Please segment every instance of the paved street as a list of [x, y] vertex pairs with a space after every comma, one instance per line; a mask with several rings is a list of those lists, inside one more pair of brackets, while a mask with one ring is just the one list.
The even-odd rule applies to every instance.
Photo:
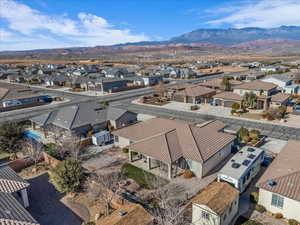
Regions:
[[[0, 113], [0, 122], [11, 121], [17, 121], [24, 120], [37, 115], [51, 111], [54, 109], [60, 108], [71, 105], [77, 104], [83, 102], [88, 102], [97, 101], [99, 102], [104, 101], [108, 101], [112, 102], [121, 101], [128, 99], [131, 99], [135, 97], [152, 94], [154, 91], [154, 87], [148, 87], [140, 89], [136, 89], [122, 92], [120, 92], [98, 97], [82, 95], [75, 93], [65, 92], [53, 89], [48, 89], [42, 88], [32, 87], [32, 89], [44, 95], [59, 96], [70, 100], [68, 102], [61, 104], [54, 104], [56, 105], [51, 104], [28, 108], [6, 112]], [[174, 83], [199, 82], [205, 80], [212, 79], [223, 76], [223, 74], [214, 75], [200, 78], [193, 80], [177, 80], [171, 83], [166, 85], [167, 87], [176, 84]]]
[[230, 118], [214, 115], [208, 115], [190, 112], [178, 111], [162, 108], [134, 104], [129, 101], [123, 101], [122, 104], [119, 104], [118, 107], [132, 111], [137, 113], [148, 114], [159, 117], [174, 118], [184, 120], [188, 120], [196, 122], [203, 122], [209, 120], [221, 120], [227, 125], [226, 130], [237, 131], [240, 127], [244, 127], [252, 129], [256, 129], [261, 130], [263, 135], [274, 138], [283, 140], [294, 139], [300, 140], [300, 128], [288, 127], [283, 125], [277, 124], [279, 125], [260, 122]]

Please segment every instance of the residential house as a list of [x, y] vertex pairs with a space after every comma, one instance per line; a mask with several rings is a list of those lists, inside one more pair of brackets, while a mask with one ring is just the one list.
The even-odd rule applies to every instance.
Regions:
[[120, 79], [107, 78], [103, 78], [101, 79], [97, 79], [94, 81], [93, 82], [95, 85], [95, 90], [98, 91], [105, 93], [110, 93], [115, 91], [124, 90], [128, 87], [127, 86], [128, 80]]
[[75, 105], [64, 107], [57, 110], [34, 117], [29, 120], [33, 123], [33, 129], [39, 129], [44, 132], [44, 137], [47, 137], [50, 132], [54, 129], [65, 131], [66, 133], [79, 135], [80, 136], [86, 136], [88, 132], [96, 133], [103, 130], [107, 129], [109, 124], [115, 129], [123, 127], [136, 122], [137, 118], [137, 114], [127, 111], [112, 107], [103, 107], [100, 103], [94, 102], [91, 103], [88, 102]]
[[300, 141], [290, 140], [267, 169], [257, 183], [257, 187], [259, 188], [259, 199], [258, 203], [266, 208], [268, 212], [277, 213], [281, 213], [285, 218], [290, 219], [294, 219], [300, 222], [300, 169], [299, 165], [300, 159]]
[[257, 109], [268, 109], [270, 103], [271, 97], [271, 95], [278, 93], [277, 89], [277, 85], [276, 85], [272, 83], [266, 82], [259, 80], [255, 80], [251, 82], [247, 82], [240, 85], [235, 86], [233, 89], [233, 93], [242, 96], [246, 93], [250, 93], [250, 92], [254, 93], [257, 97]]
[[0, 108], [5, 108], [7, 109], [16, 107], [20, 108], [38, 105], [45, 104], [45, 96], [43, 96], [32, 90], [31, 88], [13, 84], [8, 84], [0, 83]]
[[179, 87], [178, 87], [172, 95], [172, 100], [175, 101], [187, 103], [198, 104], [204, 103], [208, 103], [213, 101], [213, 97], [216, 93], [215, 89], [207, 88], [199, 85], [189, 84], [191, 85], [187, 85]]
[[272, 83], [278, 86], [278, 88], [281, 92], [289, 94], [297, 94], [298, 92], [299, 86], [297, 85], [293, 85], [292, 79], [289, 75], [285, 74], [278, 74], [270, 76], [269, 76], [264, 79], [263, 80], [263, 81]]
[[218, 182], [226, 182], [230, 184], [241, 192], [244, 192], [247, 187], [261, 169], [261, 165], [264, 159], [264, 151], [261, 149], [253, 147], [245, 146], [231, 158], [231, 160], [227, 162], [223, 168], [218, 172]]
[[276, 94], [271, 96], [270, 107], [276, 108], [280, 106], [287, 106], [291, 98], [291, 96], [289, 94], [281, 93], [280, 92]]
[[17, 175], [15, 171], [8, 166], [0, 166], [0, 224], [7, 225], [5, 224], [18, 225], [29, 225], [27, 224], [35, 225], [39, 225], [33, 217], [29, 213], [25, 208], [29, 207], [29, 202], [28, 198], [27, 189], [29, 187], [29, 183]]
[[[223, 79], [221, 78], [217, 78], [215, 79], [209, 80], [202, 83], [199, 83], [199, 85], [209, 88], [216, 89], [222, 89], [223, 87], [222, 83]], [[229, 82], [232, 88], [238, 85], [241, 85], [242, 83], [242, 82], [237, 80], [231, 79], [233, 80], [229, 80]]]
[[189, 169], [198, 177], [204, 177], [230, 154], [235, 138], [235, 136], [223, 132], [225, 125], [219, 121], [211, 121], [201, 124], [195, 124], [184, 121], [159, 118], [155, 118], [132, 125], [112, 132], [115, 137], [115, 145], [122, 148], [129, 147], [129, 161], [133, 164], [154, 173], [160, 173], [165, 177], [171, 179], [177, 176], [180, 170]]
[[163, 76], [158, 76], [154, 75], [156, 76], [150, 76], [142, 77], [145, 86], [152, 86], [157, 84], [161, 81], [163, 81]]
[[213, 182], [202, 191], [197, 196], [192, 199], [192, 225], [232, 225], [236, 216], [237, 216], [239, 205], [239, 191], [227, 183], [219, 182]]
[[263, 72], [267, 73], [270, 72], [275, 72], [279, 71], [279, 67], [277, 66], [265, 66], [267, 67], [263, 67], [260, 69], [262, 73]]

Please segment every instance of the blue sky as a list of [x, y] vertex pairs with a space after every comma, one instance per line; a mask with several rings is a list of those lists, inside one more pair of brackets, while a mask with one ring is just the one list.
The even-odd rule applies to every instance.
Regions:
[[300, 25], [300, 0], [174, 0], [0, 0], [0, 50], [23, 50], [45, 48], [55, 48], [77, 46], [86, 46], [107, 45], [148, 40], [164, 40], [200, 28], [225, 28], [232, 27], [237, 28], [258, 26], [259, 27], [275, 27], [283, 25]]

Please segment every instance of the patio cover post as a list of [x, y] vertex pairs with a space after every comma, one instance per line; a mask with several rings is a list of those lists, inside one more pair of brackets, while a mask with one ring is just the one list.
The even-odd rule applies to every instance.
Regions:
[[170, 162], [168, 165], [168, 178], [171, 179], [172, 179], [172, 165]]
[[148, 167], [149, 170], [151, 170], [151, 159], [148, 155], [147, 157]]
[[129, 157], [129, 162], [133, 162], [132, 152], [129, 148], [129, 155], [128, 153]]

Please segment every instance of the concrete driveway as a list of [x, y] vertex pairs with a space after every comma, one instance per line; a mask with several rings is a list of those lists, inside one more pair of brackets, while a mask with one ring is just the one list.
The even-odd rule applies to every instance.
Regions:
[[31, 184], [29, 190], [29, 198], [30, 206], [28, 209], [29, 213], [42, 225], [82, 225], [83, 220], [76, 215], [67, 207], [60, 201], [63, 195], [57, 192], [53, 185], [49, 181], [49, 177], [47, 173], [41, 175], [30, 179], [27, 181]]

